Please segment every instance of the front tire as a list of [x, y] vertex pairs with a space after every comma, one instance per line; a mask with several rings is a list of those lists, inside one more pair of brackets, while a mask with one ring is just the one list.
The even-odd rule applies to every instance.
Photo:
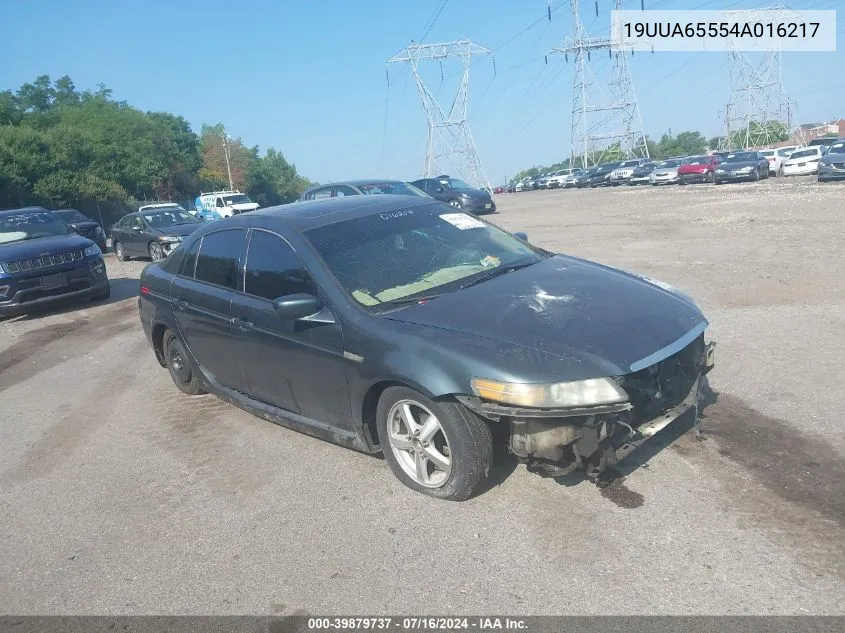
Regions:
[[117, 260], [121, 262], [125, 262], [129, 260], [129, 258], [125, 253], [122, 243], [118, 241], [114, 243], [113, 247]]
[[168, 370], [175, 385], [184, 393], [190, 395], [200, 395], [205, 393], [201, 383], [184, 346], [177, 336], [168, 329], [163, 336], [163, 349]]
[[395, 476], [406, 486], [418, 492], [443, 500], [462, 501], [470, 498], [489, 475], [493, 460], [492, 434], [488, 425], [483, 419], [459, 403], [448, 401], [435, 401], [411, 389], [404, 387], [390, 387], [382, 395], [377, 406], [377, 428], [385, 459]]
[[148, 249], [150, 257], [153, 262], [159, 261], [165, 258], [162, 246], [157, 242], [150, 242]]
[[456, 199], [452, 199], [454, 200], [450, 200], [448, 204], [452, 207], [456, 209], [461, 209], [462, 205], [460, 201]]

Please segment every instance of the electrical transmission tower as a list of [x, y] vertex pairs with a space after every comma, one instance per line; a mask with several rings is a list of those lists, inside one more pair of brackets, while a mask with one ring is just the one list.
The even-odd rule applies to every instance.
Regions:
[[[492, 51], [467, 39], [437, 44], [412, 44], [398, 54], [388, 60], [388, 64], [402, 62], [410, 65], [427, 120], [428, 127], [424, 177], [432, 177], [447, 173], [455, 173], [479, 187], [492, 190], [485, 172], [467, 121], [467, 113], [469, 94], [469, 70], [473, 56], [492, 55]], [[450, 58], [459, 58], [463, 64], [462, 78], [456, 94], [448, 111], [444, 110], [430, 90], [426, 86], [419, 72], [420, 62], [437, 60], [441, 62]]]
[[[792, 132], [793, 119], [795, 104], [789, 98], [783, 86], [781, 58], [782, 54], [779, 41], [772, 50], [752, 56], [740, 49], [738, 40], [729, 39], [731, 97], [723, 112], [724, 132], [720, 149], [727, 150], [739, 147], [750, 148], [766, 146], [781, 140]], [[768, 21], [779, 23], [795, 16], [794, 12], [780, 6], [767, 9], [726, 11], [724, 15], [729, 18], [751, 22]]]
[[[627, 57], [630, 48], [613, 46], [612, 37], [589, 37], [580, 16], [580, 0], [570, 0], [573, 25], [573, 36], [565, 40], [562, 47], [552, 49], [549, 53], [563, 54], [568, 62], [569, 55], [574, 56], [573, 100], [572, 107], [570, 164], [574, 164], [575, 157], [580, 157], [581, 165], [585, 167], [600, 163], [609, 158], [608, 151], [617, 149], [626, 158], [649, 156], [641, 118]], [[591, 66], [591, 54], [607, 50], [613, 62], [611, 78], [603, 83], [598, 80]], [[620, 10], [622, 0], [615, 0], [615, 9]]]

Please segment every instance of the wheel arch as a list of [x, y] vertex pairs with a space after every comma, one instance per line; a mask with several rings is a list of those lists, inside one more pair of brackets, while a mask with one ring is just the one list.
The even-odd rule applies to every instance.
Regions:
[[167, 364], [163, 346], [164, 344], [164, 335], [169, 330], [168, 326], [162, 323], [156, 323], [151, 330], [151, 335], [152, 343], [157, 362], [158, 362], [161, 367], [166, 368]]

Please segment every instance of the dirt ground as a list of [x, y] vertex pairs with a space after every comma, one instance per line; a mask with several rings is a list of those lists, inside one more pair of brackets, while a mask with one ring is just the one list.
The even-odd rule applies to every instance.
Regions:
[[845, 185], [781, 178], [752, 184], [535, 192], [499, 195], [495, 222], [546, 248], [640, 272], [689, 292], [702, 304], [718, 347], [703, 424], [705, 441], [694, 440], [688, 419], [669, 427], [622, 465], [622, 478], [603, 491], [576, 476], [560, 482], [533, 476], [507, 458], [499, 460], [490, 489], [464, 504], [443, 503], [409, 491], [395, 480], [382, 460], [353, 452], [259, 420], [210, 396], [192, 398], [179, 394], [145, 342], [137, 316], [137, 276], [145, 263], [107, 261], [114, 290], [112, 300], [0, 321], [0, 612], [21, 614], [286, 614], [300, 609], [310, 613], [715, 614], [842, 614], [845, 591], [845, 409], [841, 398], [845, 349]]

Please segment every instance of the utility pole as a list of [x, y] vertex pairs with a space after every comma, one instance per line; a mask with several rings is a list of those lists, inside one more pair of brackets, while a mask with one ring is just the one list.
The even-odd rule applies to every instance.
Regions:
[[[794, 103], [789, 98], [783, 86], [782, 73], [782, 51], [779, 43], [771, 50], [753, 57], [740, 49], [739, 41], [731, 38], [728, 42], [729, 51], [731, 98], [724, 111], [724, 125], [725, 133], [722, 150], [728, 150], [739, 145], [744, 148], [765, 147], [778, 140], [784, 131], [788, 134], [792, 133]], [[765, 21], [787, 22], [797, 16], [794, 12], [779, 5], [766, 9], [724, 11], [725, 18], [750, 22]]]
[[[493, 191], [485, 172], [467, 121], [467, 114], [469, 95], [469, 71], [472, 57], [492, 55], [492, 51], [467, 39], [437, 44], [412, 44], [387, 61], [388, 66], [394, 63], [406, 63], [410, 65], [427, 120], [427, 138], [424, 177], [433, 177], [448, 172], [449, 167], [455, 169], [457, 174], [479, 187]], [[461, 60], [463, 67], [461, 82], [449, 110], [445, 111], [425, 84], [419, 73], [420, 63], [426, 61], [444, 61], [452, 58]]]
[[227, 169], [229, 185], [229, 190], [232, 191], [234, 190], [231, 170], [230, 163], [230, 158], [228, 140], [227, 133], [226, 135], [225, 130], [222, 134], [223, 143]]
[[[625, 157], [649, 157], [642, 121], [626, 55], [631, 51], [630, 47], [614, 46], [611, 37], [589, 37], [580, 16], [580, 0], [570, 0], [573, 29], [573, 37], [564, 39], [563, 46], [551, 49], [549, 53], [563, 54], [567, 62], [571, 54], [574, 58], [573, 93], [571, 115], [571, 134], [570, 165], [574, 165], [575, 158], [580, 156], [583, 168], [603, 162], [607, 151], [612, 145], [618, 142]], [[613, 64], [612, 76], [605, 82], [599, 82], [591, 66], [591, 54], [607, 50]], [[622, 0], [615, 0], [615, 9], [620, 11]]]

